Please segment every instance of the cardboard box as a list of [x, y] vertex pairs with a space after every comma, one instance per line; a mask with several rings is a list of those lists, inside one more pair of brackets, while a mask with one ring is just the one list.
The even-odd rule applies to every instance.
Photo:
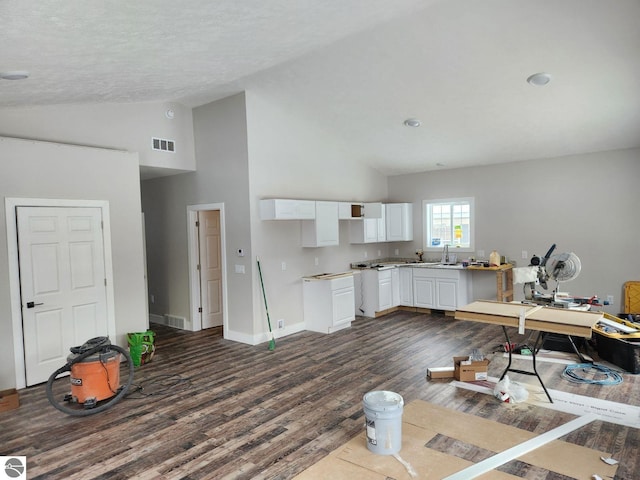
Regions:
[[449, 367], [431, 367], [427, 369], [427, 376], [429, 379], [454, 378], [454, 367], [453, 366]]
[[6, 390], [0, 391], [0, 412], [2, 412], [17, 409], [19, 406], [19, 397], [18, 393], [15, 388]]
[[456, 380], [468, 382], [473, 381], [487, 380], [488, 376], [488, 368], [489, 360], [487, 359], [480, 361], [469, 362], [468, 357], [454, 357], [454, 377]]

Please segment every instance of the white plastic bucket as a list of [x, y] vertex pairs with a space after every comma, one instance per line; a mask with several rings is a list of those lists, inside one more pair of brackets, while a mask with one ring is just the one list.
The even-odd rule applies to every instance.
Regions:
[[376, 454], [391, 455], [398, 453], [401, 449], [402, 427], [402, 415], [404, 402], [402, 396], [396, 393], [388, 391], [373, 391], [364, 395], [363, 400], [363, 407], [365, 415], [367, 444], [367, 448], [372, 452]]

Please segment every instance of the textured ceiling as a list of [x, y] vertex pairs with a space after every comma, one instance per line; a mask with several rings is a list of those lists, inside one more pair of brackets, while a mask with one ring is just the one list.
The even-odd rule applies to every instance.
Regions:
[[[29, 70], [30, 78], [24, 81], [0, 81], [0, 107], [7, 106], [107, 102], [176, 101], [195, 106], [246, 89], [266, 92], [342, 140], [351, 157], [388, 175], [625, 148], [640, 147], [640, 0], [482, 0], [269, 0], [193, 0], [186, 2], [163, 0], [115, 1], [93, 0], [1, 0], [0, 9], [0, 71]], [[524, 81], [532, 72], [549, 71], [553, 81], [544, 87], [532, 87]], [[421, 119], [422, 126], [414, 130], [401, 125], [408, 116]]]

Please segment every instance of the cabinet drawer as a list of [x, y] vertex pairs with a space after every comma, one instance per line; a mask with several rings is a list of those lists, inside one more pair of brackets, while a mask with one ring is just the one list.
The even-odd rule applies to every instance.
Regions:
[[351, 276], [347, 276], [343, 277], [330, 280], [331, 282], [331, 290], [335, 290], [352, 287], [353, 289], [353, 277]]

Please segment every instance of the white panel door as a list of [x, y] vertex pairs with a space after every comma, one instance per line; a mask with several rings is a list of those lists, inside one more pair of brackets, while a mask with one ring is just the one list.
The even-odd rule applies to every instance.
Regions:
[[202, 328], [209, 328], [223, 325], [223, 320], [221, 242], [221, 234], [220, 213], [220, 210], [198, 211], [200, 258], [200, 276], [202, 320]]
[[70, 347], [82, 344], [92, 337], [108, 335], [103, 234], [101, 208], [29, 207], [17, 207], [19, 261], [26, 377], [26, 384], [31, 385], [43, 382], [58, 368], [65, 364]]

